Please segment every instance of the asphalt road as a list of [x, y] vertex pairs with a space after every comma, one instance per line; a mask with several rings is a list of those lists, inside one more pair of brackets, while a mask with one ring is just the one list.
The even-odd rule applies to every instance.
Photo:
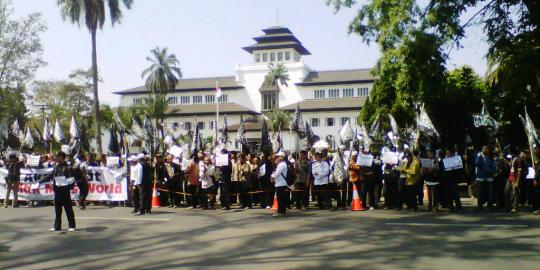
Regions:
[[129, 208], [90, 207], [85, 211], [75, 210], [79, 231], [71, 233], [53, 233], [46, 231], [52, 226], [54, 209], [50, 207], [35, 208], [0, 209], [0, 269], [431, 269], [491, 269], [540, 270], [540, 218], [529, 213], [513, 215], [502, 213], [467, 213], [463, 214], [392, 211], [375, 211], [365, 212], [308, 210], [302, 212], [290, 211], [288, 217], [272, 218], [267, 210], [254, 210], [208, 211], [164, 208], [154, 209], [153, 214], [140, 217], [131, 216]]

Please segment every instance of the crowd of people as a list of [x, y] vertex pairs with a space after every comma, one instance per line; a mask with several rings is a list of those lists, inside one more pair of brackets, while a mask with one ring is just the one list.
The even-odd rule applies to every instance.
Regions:
[[[157, 154], [152, 158], [145, 153], [130, 156], [122, 162], [128, 169], [126, 173], [130, 195], [124, 205], [132, 206], [134, 215], [150, 214], [152, 210], [152, 195], [154, 188], [158, 190], [161, 204], [168, 207], [210, 210], [219, 206], [222, 210], [229, 210], [234, 207], [245, 209], [260, 208], [264, 209], [277, 208], [276, 216], [284, 216], [288, 209], [306, 210], [310, 207], [330, 211], [350, 209], [356, 191], [365, 210], [388, 209], [416, 211], [420, 208], [427, 211], [439, 211], [443, 208], [453, 211], [464, 212], [460, 194], [473, 193], [463, 186], [474, 186], [478, 197], [476, 211], [493, 211], [497, 209], [514, 213], [529, 206], [535, 214], [540, 214], [540, 167], [532, 164], [531, 155], [540, 156], [540, 147], [536, 147], [533, 153], [515, 148], [503, 153], [500, 148], [485, 146], [470, 159], [466, 154], [459, 154], [450, 149], [418, 151], [406, 149], [400, 153], [397, 164], [384, 163], [379, 152], [351, 151], [341, 147], [333, 154], [326, 149], [286, 154], [280, 151], [271, 155], [259, 154], [245, 154], [224, 149], [217, 153], [194, 152], [187, 161], [168, 153]], [[70, 229], [75, 229], [75, 222], [70, 195], [70, 190], [76, 185], [80, 191], [79, 200], [74, 203], [82, 210], [86, 209], [88, 189], [87, 168], [93, 166], [106, 166], [106, 156], [97, 161], [94, 154], [67, 155], [61, 151], [56, 155], [42, 155], [39, 168], [53, 168], [54, 202], [56, 217], [52, 231], [61, 230], [62, 207], [66, 212]], [[13, 193], [12, 207], [18, 207], [18, 186], [21, 179], [20, 170], [25, 167], [25, 158], [12, 154], [0, 164], [7, 172], [6, 182], [7, 192], [3, 207], [8, 207], [10, 193]], [[447, 170], [442, 159], [457, 156], [463, 160], [463, 168]], [[373, 157], [371, 164], [359, 164], [358, 155], [369, 155]], [[56, 181], [64, 181], [67, 177], [74, 181], [59, 185]], [[433, 166], [423, 166], [423, 160], [433, 161]], [[335, 170], [344, 170], [343, 177], [336, 176]], [[217, 155], [222, 156], [219, 163], [216, 159]], [[32, 206], [35, 202], [29, 201], [28, 206]]]

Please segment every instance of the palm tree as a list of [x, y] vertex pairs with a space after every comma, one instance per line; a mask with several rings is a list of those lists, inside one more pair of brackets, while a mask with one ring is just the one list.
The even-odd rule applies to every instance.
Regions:
[[275, 66], [274, 63], [270, 63], [269, 66], [269, 71], [265, 78], [265, 85], [270, 86], [276, 86], [276, 107], [274, 107], [279, 109], [279, 90], [280, 92], [279, 84], [283, 85], [288, 86], [287, 82], [290, 80], [287, 69], [283, 64], [284, 63], [279, 63]]
[[182, 78], [182, 73], [180, 68], [176, 66], [179, 62], [174, 54], [168, 54], [168, 48], [163, 48], [157, 47], [151, 50], [151, 57], [146, 57], [147, 61], [151, 62], [151, 66], [144, 70], [141, 75], [143, 78], [147, 76], [145, 84], [147, 89], [153, 93], [162, 93], [169, 90], [174, 90], [180, 78]]
[[63, 19], [79, 26], [84, 23], [91, 34], [92, 50], [92, 61], [94, 108], [95, 135], [98, 146], [98, 153], [102, 154], [101, 126], [99, 109], [98, 86], [97, 49], [96, 42], [96, 33], [98, 29], [102, 29], [104, 25], [106, 17], [106, 6], [108, 6], [109, 15], [112, 26], [120, 22], [122, 17], [121, 2], [129, 10], [133, 4], [133, 0], [57, 0], [57, 4], [61, 7], [61, 11]]
[[284, 128], [288, 126], [291, 119], [290, 115], [286, 112], [282, 110], [275, 108], [273, 110], [267, 113], [268, 118], [270, 122], [272, 129], [273, 132], [277, 132], [280, 127]]
[[142, 72], [141, 77], [146, 77], [145, 85], [151, 94], [148, 105], [152, 112], [149, 115], [155, 119], [156, 129], [156, 138], [159, 138], [158, 130], [162, 130], [160, 123], [162, 123], [167, 106], [166, 93], [168, 91], [174, 90], [182, 75], [181, 69], [177, 65], [179, 62], [174, 53], [169, 55], [168, 48], [163, 48], [157, 47], [151, 50], [151, 57], [145, 58], [152, 64]]

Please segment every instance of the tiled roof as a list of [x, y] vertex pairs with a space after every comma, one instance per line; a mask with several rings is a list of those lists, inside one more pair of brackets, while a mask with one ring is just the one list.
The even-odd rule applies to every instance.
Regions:
[[348, 98], [326, 99], [310, 99], [306, 100], [283, 107], [281, 109], [286, 111], [293, 112], [297, 107], [299, 105], [301, 111], [304, 112], [330, 111], [356, 110], [360, 110], [364, 105], [368, 97], [358, 97], [356, 98]]
[[[216, 115], [216, 103], [208, 103], [206, 104], [201, 104], [179, 105], [175, 105], [169, 106], [165, 114], [168, 116], [179, 116], [202, 115]], [[258, 114], [258, 113], [238, 104], [234, 103], [220, 103], [219, 108], [220, 114]]]
[[343, 70], [321, 71], [313, 71], [309, 73], [306, 77], [303, 82], [296, 84], [301, 86], [318, 85], [344, 83], [372, 82], [377, 78], [370, 73], [371, 69], [351, 69], [349, 70]]
[[[199, 78], [181, 79], [178, 83], [175, 90], [172, 92], [195, 91], [202, 91], [215, 90], [216, 84], [216, 80], [219, 84], [219, 87], [223, 90], [231, 90], [240, 89], [244, 87], [236, 83], [235, 76], [228, 76], [226, 77], [211, 77]], [[137, 87], [116, 92], [113, 93], [121, 95], [130, 94], [135, 94], [146, 93], [147, 91], [145, 86]]]

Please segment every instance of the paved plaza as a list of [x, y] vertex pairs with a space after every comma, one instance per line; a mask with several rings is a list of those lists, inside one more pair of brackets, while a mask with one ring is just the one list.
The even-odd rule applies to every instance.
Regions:
[[153, 214], [135, 218], [129, 213], [131, 209], [121, 207], [113, 208], [95, 206], [83, 211], [76, 209], [78, 232], [51, 233], [46, 230], [53, 225], [53, 207], [0, 209], [0, 269], [431, 269], [520, 269], [537, 269], [540, 262], [540, 226], [537, 216], [527, 213], [512, 215], [504, 213], [473, 213], [471, 206], [465, 214], [392, 211], [373, 211], [365, 212], [308, 210], [303, 212], [291, 210], [286, 218], [272, 218], [267, 210], [212, 210], [208, 211], [164, 208], [154, 209]]

